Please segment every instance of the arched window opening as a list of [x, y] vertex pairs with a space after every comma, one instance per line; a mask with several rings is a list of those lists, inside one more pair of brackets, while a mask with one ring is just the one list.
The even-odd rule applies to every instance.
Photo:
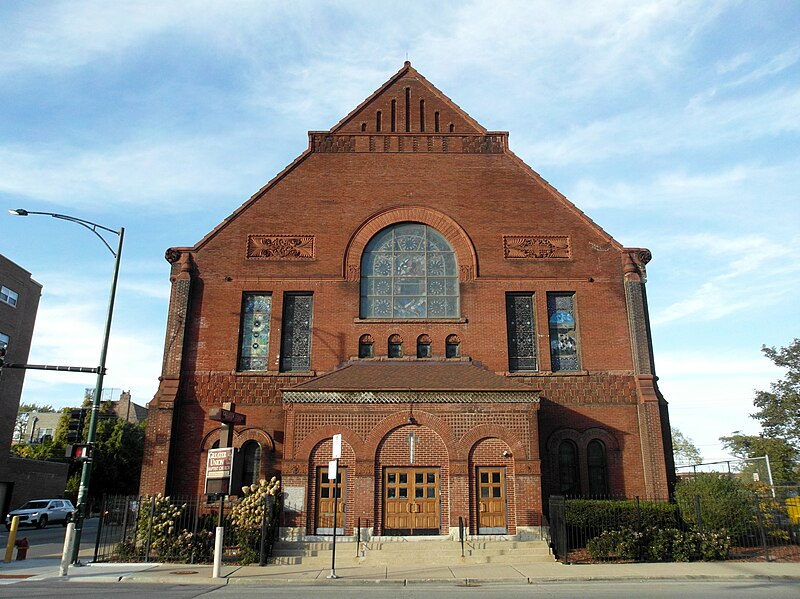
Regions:
[[389, 358], [403, 358], [403, 352], [402, 345], [403, 341], [401, 336], [397, 334], [394, 334], [389, 337], [388, 344], [388, 354], [387, 354]]
[[261, 455], [261, 447], [256, 441], [246, 441], [243, 445], [240, 451], [241, 453], [243, 466], [242, 471], [242, 485], [250, 485], [259, 482]]
[[589, 442], [587, 446], [587, 460], [589, 491], [590, 495], [597, 496], [607, 495], [608, 489], [606, 452], [604, 444], [600, 441], [596, 439]]
[[558, 456], [558, 465], [560, 493], [564, 495], [573, 496], [580, 495], [580, 482], [579, 475], [577, 446], [572, 441], [566, 440], [559, 445]]
[[359, 342], [359, 347], [358, 354], [359, 358], [370, 358], [374, 357], [374, 341], [371, 335], [365, 334], [360, 337]]
[[417, 342], [417, 358], [432, 358], [431, 339], [428, 334], [423, 334], [418, 337]]
[[458, 267], [455, 252], [445, 237], [434, 229], [424, 224], [406, 222], [390, 226], [377, 233], [366, 245], [361, 262], [361, 317], [383, 319], [430, 319], [457, 318], [459, 314], [459, 292]]
[[446, 339], [445, 350], [445, 354], [446, 358], [458, 358], [461, 356], [460, 349], [460, 338], [455, 334], [450, 334]]

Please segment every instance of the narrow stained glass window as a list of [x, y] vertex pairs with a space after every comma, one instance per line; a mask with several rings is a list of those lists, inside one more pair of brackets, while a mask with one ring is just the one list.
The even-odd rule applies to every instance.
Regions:
[[243, 298], [239, 370], [244, 371], [267, 371], [269, 348], [270, 323], [272, 296], [268, 294], [245, 293]]
[[553, 371], [573, 371], [580, 370], [577, 329], [574, 305], [574, 293], [547, 293], [550, 346], [551, 350], [551, 367]]
[[571, 441], [566, 440], [561, 442], [558, 452], [559, 486], [561, 494], [569, 496], [576, 496], [580, 494], [580, 482], [578, 474], [578, 457], [576, 445]]
[[608, 492], [608, 488], [605, 447], [601, 441], [594, 439], [588, 443], [587, 450], [587, 459], [589, 490], [590, 495], [597, 496], [605, 496]]
[[513, 372], [518, 371], [537, 371], [536, 341], [533, 302], [534, 294], [526, 293], [508, 293], [506, 297], [507, 327], [509, 362], [509, 370]]
[[295, 371], [309, 371], [311, 367], [311, 345], [313, 296], [308, 293], [287, 293], [284, 297], [283, 324], [280, 365], [282, 372]]

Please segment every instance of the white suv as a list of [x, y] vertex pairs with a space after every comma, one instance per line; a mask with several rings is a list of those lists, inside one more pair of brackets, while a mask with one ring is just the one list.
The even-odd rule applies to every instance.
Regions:
[[64, 499], [45, 499], [43, 500], [35, 500], [29, 501], [19, 508], [8, 513], [5, 523], [6, 528], [9, 529], [11, 525], [11, 521], [14, 516], [19, 516], [19, 522], [21, 525], [26, 524], [34, 525], [40, 528], [44, 528], [48, 523], [61, 522], [65, 527], [71, 519], [75, 510], [71, 501]]

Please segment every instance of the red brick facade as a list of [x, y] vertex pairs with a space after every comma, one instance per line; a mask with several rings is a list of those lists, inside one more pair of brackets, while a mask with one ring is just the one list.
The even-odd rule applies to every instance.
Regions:
[[[379, 532], [387, 532], [388, 467], [436, 473], [437, 490], [417, 489], [436, 510], [439, 534], [449, 534], [461, 516], [473, 532], [503, 528], [511, 535], [540, 524], [547, 497], [567, 489], [563, 447], [572, 448], [573, 491], [585, 493], [602, 486], [607, 494], [665, 498], [669, 493], [672, 460], [666, 404], [656, 387], [645, 291], [646, 250], [624, 248], [508, 150], [508, 133], [486, 131], [408, 64], [330, 131], [309, 133], [309, 149], [196, 245], [167, 251], [173, 281], [161, 383], [149, 411], [142, 492], [202, 493], [206, 451], [220, 438], [218, 424], [207, 419], [209, 409], [231, 400], [248, 421], [235, 431], [234, 446], [259, 443], [261, 478], [279, 474], [288, 493], [285, 524], [312, 535], [318, 526], [318, 470], [330, 460], [332, 434], [343, 434], [345, 532], [351, 533], [358, 517]], [[376, 234], [401, 223], [420, 223], [439, 233], [449, 244], [457, 264], [458, 313], [447, 318], [371, 318], [361, 310], [362, 257]], [[266, 367], [242, 372], [239, 362], [243, 336], [243, 296], [252, 292], [271, 295]], [[552, 361], [547, 294], [568, 292], [573, 300], [579, 367], [567, 371]], [[522, 370], [510, 366], [507, 294], [522, 293], [531, 298], [536, 367]], [[299, 333], [284, 319], [295, 293], [311, 295], [310, 370], [282, 372], [284, 336]], [[391, 364], [409, 364], [409, 381], [401, 387], [386, 387]], [[479, 477], [501, 479], [504, 505], [480, 500], [499, 491], [479, 484]], [[391, 336], [402, 340], [404, 358], [387, 357]], [[430, 341], [432, 357], [416, 359], [416, 340]], [[359, 339], [372, 339], [374, 356], [359, 359]], [[458, 339], [458, 357], [446, 357], [445, 339]], [[480, 520], [488, 509], [503, 509], [501, 521]], [[443, 363], [463, 367], [425, 370], [427, 365]], [[417, 444], [412, 463], [408, 438], [412, 432]], [[408, 510], [426, 509], [409, 497]]]

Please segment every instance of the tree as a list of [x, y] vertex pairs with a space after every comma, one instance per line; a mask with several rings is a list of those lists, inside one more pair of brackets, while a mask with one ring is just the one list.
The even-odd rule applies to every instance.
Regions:
[[783, 379], [771, 384], [771, 391], [757, 391], [754, 401], [754, 406], [759, 409], [751, 416], [761, 423], [764, 437], [783, 439], [797, 450], [800, 450], [800, 338], [795, 338], [791, 344], [779, 349], [763, 346], [761, 351], [774, 363], [779, 367], [786, 368], [787, 372]]
[[[720, 437], [720, 440], [733, 455], [739, 458], [760, 458], [764, 456], [768, 456], [774, 484], [783, 484], [798, 481], [798, 452], [784, 438], [772, 438], [761, 435], [745, 435], [736, 430], [730, 437]], [[763, 482], [768, 483], [762, 470], [758, 475]]]
[[30, 404], [24, 403], [19, 405], [17, 416], [14, 429], [14, 437], [22, 442], [25, 442], [24, 436], [30, 416], [30, 412], [46, 412], [51, 413], [56, 411], [51, 405], [40, 405], [33, 403]]
[[676, 464], [684, 465], [689, 464], [698, 464], [702, 462], [702, 458], [699, 450], [692, 440], [684, 435], [679, 429], [672, 427], [671, 430], [673, 452]]

